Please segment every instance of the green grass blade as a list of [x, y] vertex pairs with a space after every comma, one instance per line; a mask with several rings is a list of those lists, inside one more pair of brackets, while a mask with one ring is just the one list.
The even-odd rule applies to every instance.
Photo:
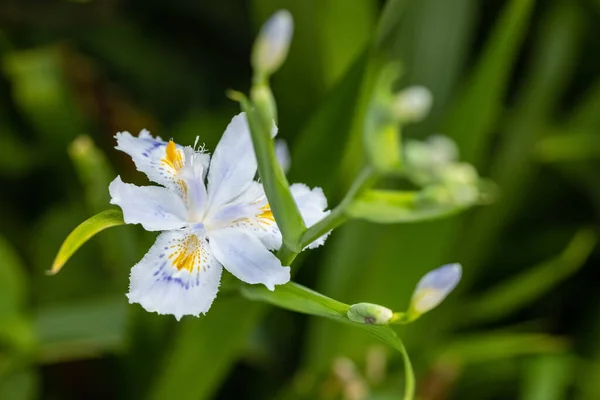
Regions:
[[579, 270], [587, 260], [597, 243], [596, 234], [590, 229], [583, 229], [578, 231], [560, 255], [553, 259], [544, 262], [512, 278], [507, 282], [502, 284], [470, 302], [463, 310], [463, 315], [468, 322], [490, 321], [497, 320], [527, 305], [532, 301], [540, 297], [559, 283]]
[[100, 357], [107, 352], [115, 352], [123, 350], [128, 303], [124, 295], [80, 301], [71, 304], [42, 306], [36, 313], [34, 322], [36, 335], [40, 342], [40, 350], [38, 357], [41, 362], [50, 364], [63, 361]]
[[465, 364], [473, 364], [493, 362], [518, 356], [534, 354], [545, 354], [550, 353], [563, 352], [567, 346], [566, 340], [546, 334], [535, 333], [491, 332], [486, 332], [484, 333], [467, 335], [448, 343], [444, 345], [444, 349], [438, 352], [439, 358], [454, 363]]
[[300, 133], [293, 146], [291, 168], [288, 174], [291, 181], [300, 181], [310, 186], [317, 186], [322, 187], [327, 197], [332, 198], [340, 166], [350, 133], [352, 122], [352, 116], [356, 107], [362, 79], [365, 71], [367, 57], [364, 53], [357, 59], [348, 72], [333, 89], [322, 104], [320, 109], [309, 121], [307, 125]]
[[109, 209], [94, 216], [83, 222], [72, 231], [67, 237], [61, 246], [50, 270], [49, 274], [53, 275], [58, 273], [71, 256], [86, 242], [98, 233], [108, 228], [125, 224], [121, 209]]
[[525, 367], [524, 380], [520, 400], [560, 400], [569, 398], [567, 394], [573, 375], [573, 358], [566, 354], [554, 354], [550, 355], [544, 355], [533, 358], [527, 361]]
[[534, 0], [512, 0], [505, 8], [487, 43], [483, 53], [462, 94], [454, 108], [449, 115], [444, 131], [456, 140], [464, 160], [471, 163], [479, 164], [488, 146], [493, 131], [492, 127], [497, 121], [501, 111], [508, 80], [525, 34], [529, 17], [533, 8]]
[[[512, 117], [504, 128], [497, 147], [491, 169], [490, 176], [501, 190], [501, 201], [480, 210], [469, 227], [469, 238], [463, 241], [464, 246], [461, 255], [465, 265], [480, 266], [488, 256], [503, 228], [514, 216], [516, 211], [527, 196], [529, 185], [536, 177], [538, 166], [534, 159], [536, 146], [543, 135], [548, 133], [548, 126], [560, 96], [567, 85], [570, 72], [574, 66], [581, 36], [581, 11], [574, 2], [560, 2], [549, 8], [544, 16], [536, 37], [535, 49], [522, 86], [518, 94]], [[467, 244], [475, 241], [479, 244], [475, 247]]]

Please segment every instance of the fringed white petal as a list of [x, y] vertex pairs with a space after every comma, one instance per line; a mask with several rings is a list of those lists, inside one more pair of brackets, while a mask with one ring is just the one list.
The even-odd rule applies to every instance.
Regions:
[[[327, 206], [327, 200], [321, 188], [316, 187], [311, 190], [306, 184], [297, 183], [290, 186], [291, 193], [294, 198], [305, 223], [307, 227], [310, 227], [328, 215], [330, 211], [326, 210]], [[310, 249], [315, 248], [323, 244], [330, 232], [328, 232], [307, 246]]]
[[231, 273], [239, 279], [249, 284], [264, 284], [269, 290], [274, 290], [274, 286], [287, 283], [290, 279], [290, 268], [282, 265], [277, 257], [267, 249], [255, 235], [242, 228], [225, 228], [208, 233], [210, 247], [217, 260]]
[[138, 137], [134, 137], [128, 132], [121, 132], [116, 134], [117, 145], [115, 148], [124, 152], [131, 156], [138, 170], [145, 173], [150, 180], [182, 194], [183, 190], [177, 174], [185, 164], [185, 156], [184, 147], [171, 142], [165, 142], [159, 137], [153, 138], [147, 130], [142, 130]]
[[118, 206], [122, 209], [125, 222], [129, 224], [141, 224], [147, 231], [156, 231], [178, 229], [186, 225], [187, 213], [186, 206], [181, 198], [175, 193], [165, 188], [157, 186], [145, 186], [141, 187], [131, 184], [124, 183], [119, 176], [113, 180], [109, 186], [109, 190], [111, 197], [110, 203]]
[[127, 296], [131, 303], [139, 303], [146, 311], [174, 315], [178, 321], [183, 315], [191, 315], [198, 316], [207, 312], [210, 308], [217, 294], [222, 272], [222, 266], [211, 253], [206, 241], [183, 231], [169, 231], [159, 235], [155, 243], [141, 261], [132, 268], [130, 279], [130, 290]]

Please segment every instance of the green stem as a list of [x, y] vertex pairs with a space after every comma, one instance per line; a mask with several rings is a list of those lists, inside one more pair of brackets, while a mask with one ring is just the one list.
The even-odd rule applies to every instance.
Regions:
[[282, 234], [283, 245], [298, 252], [302, 249], [296, 246], [302, 234], [306, 229], [304, 222], [291, 193], [287, 179], [276, 158], [273, 141], [271, 137], [272, 118], [272, 112], [265, 103], [256, 104], [255, 109], [245, 96], [237, 92], [231, 92], [230, 96], [240, 102], [242, 109], [246, 114], [258, 165], [258, 168], [269, 204]]
[[414, 400], [415, 396], [415, 377], [414, 372], [410, 358], [402, 342], [403, 341], [399, 341], [399, 349], [402, 355], [404, 363], [405, 371], [405, 381], [404, 400]]
[[371, 167], [365, 167], [357, 177], [349, 190], [341, 202], [327, 216], [317, 223], [306, 230], [301, 237], [301, 243], [300, 247], [302, 249], [323, 235], [339, 226], [348, 219], [345, 211], [355, 198], [361, 194], [365, 190], [373, 185], [377, 177], [374, 171]]
[[289, 266], [294, 260], [298, 254], [298, 253], [291, 250], [284, 244], [283, 244], [277, 253], [277, 256], [281, 262], [283, 266]]

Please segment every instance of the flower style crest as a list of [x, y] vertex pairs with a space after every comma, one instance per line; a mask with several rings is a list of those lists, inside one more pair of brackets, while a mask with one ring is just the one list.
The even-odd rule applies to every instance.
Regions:
[[[129, 224], [141, 224], [147, 231], [162, 231], [143, 259], [131, 269], [129, 297], [130, 303], [138, 303], [148, 311], [174, 315], [178, 320], [185, 315], [199, 315], [208, 311], [218, 291], [223, 267], [239, 279], [250, 284], [263, 284], [272, 291], [275, 285], [287, 283], [290, 278], [290, 266], [284, 266], [272, 252], [281, 246], [282, 238], [267, 200], [262, 184], [254, 180], [257, 172], [257, 163], [245, 114], [241, 113], [233, 118], [223, 135], [212, 157], [203, 150], [177, 145], [171, 140], [167, 142], [143, 129], [137, 138], [126, 132], [118, 133], [116, 148], [130, 155], [139, 171], [144, 172], [150, 180], [162, 186], [140, 186], [124, 183], [119, 176], [109, 186], [111, 202], [122, 209], [125, 222]], [[290, 188], [307, 226], [312, 225], [328, 214], [326, 198], [320, 188], [309, 189], [305, 184], [293, 184]], [[326, 234], [307, 247], [312, 248], [324, 243]]]

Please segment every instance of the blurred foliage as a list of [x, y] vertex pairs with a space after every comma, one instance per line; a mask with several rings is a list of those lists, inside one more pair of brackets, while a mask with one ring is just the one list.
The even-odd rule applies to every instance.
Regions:
[[[63, 238], [84, 219], [108, 207], [108, 183], [118, 173], [128, 181], [145, 182], [128, 158], [113, 150], [116, 131], [138, 132], [142, 127], [182, 143], [192, 143], [197, 135], [212, 150], [238, 106], [225, 97], [226, 89], [248, 90], [250, 79], [249, 52], [257, 28], [274, 11], [285, 6], [295, 17], [295, 36], [287, 62], [273, 78], [273, 90], [278, 100], [280, 135], [288, 141], [293, 156], [289, 179], [323, 187], [333, 207], [364, 163], [362, 128], [376, 76], [387, 62], [399, 62], [404, 70], [397, 89], [414, 84], [426, 85], [435, 96], [431, 116], [405, 130], [404, 137], [420, 139], [441, 132], [457, 141], [463, 159], [473, 163], [500, 186], [495, 204], [444, 219], [406, 225], [377, 225], [355, 220], [333, 233], [326, 246], [300, 256], [294, 265], [297, 281], [343, 303], [373, 302], [404, 310], [420, 275], [447, 262], [463, 263], [466, 279], [442, 306], [397, 332], [413, 357], [420, 399], [600, 399], [600, 294], [594, 269], [600, 258], [595, 246], [600, 212], [600, 47], [600, 3], [596, 0], [265, 0], [206, 2], [154, 2], [105, 0], [44, 2], [7, 0], [0, 3], [0, 361], [0, 399], [126, 398], [131, 399], [396, 399], [405, 379], [400, 354], [381, 348], [373, 337], [344, 325], [259, 304], [230, 293], [221, 293], [207, 317], [175, 319], [145, 312], [125, 299], [129, 269], [146, 251], [155, 237], [133, 225], [101, 233], [75, 254], [67, 269], [53, 278], [46, 275]], [[398, 187], [393, 181], [376, 190]]]

